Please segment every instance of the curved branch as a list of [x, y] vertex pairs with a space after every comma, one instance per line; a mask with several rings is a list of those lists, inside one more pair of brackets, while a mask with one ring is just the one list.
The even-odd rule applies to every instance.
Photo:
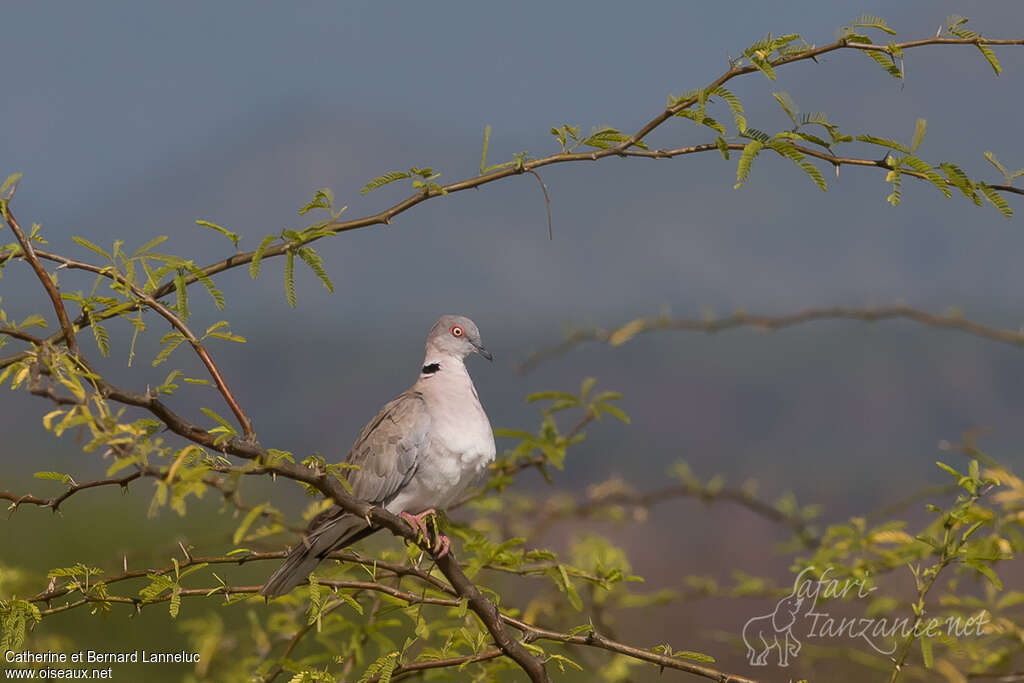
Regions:
[[[579, 161], [594, 161], [612, 156], [626, 157], [665, 158], [719, 149], [715, 144], [699, 145], [671, 150], [651, 150], [633, 149], [643, 138], [681, 111], [693, 106], [698, 100], [697, 95], [681, 100], [659, 113], [626, 140], [612, 147], [586, 152], [565, 152], [523, 162], [433, 189], [425, 188], [377, 213], [346, 221], [335, 220], [323, 226], [331, 235], [377, 225], [389, 225], [394, 218], [422, 202], [452, 193], [475, 188], [510, 176], [531, 173], [544, 166]], [[846, 49], [887, 52], [893, 49], [906, 50], [932, 45], [1001, 46], [1024, 45], [1024, 39], [979, 39], [935, 37], [898, 43], [889, 46], [849, 42], [844, 39], [779, 58], [770, 62], [772, 68], [807, 60], [813, 60], [826, 53]], [[205, 277], [251, 263], [256, 251], [237, 253], [184, 276], [186, 285], [190, 285]], [[850, 165], [891, 168], [885, 161], [835, 156], [810, 148], [793, 145], [803, 153], [839, 166]], [[731, 64], [730, 68], [703, 89], [706, 93], [737, 77], [758, 71], [757, 67], [750, 65], [741, 67]], [[262, 260], [282, 256], [299, 245], [291, 241], [266, 249], [261, 255]], [[152, 298], [159, 300], [176, 289], [172, 280], [154, 290]], [[996, 191], [1024, 195], [1024, 190], [1007, 184], [989, 184]], [[25, 353], [0, 359], [0, 369], [25, 358]], [[911, 169], [901, 168], [901, 174], [921, 178], [925, 176]], [[74, 323], [80, 329], [89, 325], [89, 321], [81, 316]], [[744, 145], [729, 143], [729, 149], [741, 149]], [[61, 338], [59, 333], [48, 340], [55, 344]], [[319, 240], [322, 235], [306, 240], [303, 244]], [[6, 254], [3, 261], [16, 255]]]
[[86, 482], [80, 484], [72, 482], [71, 486], [60, 495], [49, 498], [42, 498], [29, 494], [18, 496], [7, 491], [0, 491], [0, 499], [13, 501], [7, 509], [13, 512], [17, 507], [23, 504], [28, 504], [51, 508], [54, 512], [58, 511], [59, 507], [66, 499], [82, 490], [98, 487], [116, 485], [126, 490], [129, 483], [143, 476], [143, 472], [138, 471], [123, 477], [98, 480]]
[[43, 267], [38, 258], [31, 242], [10, 210], [9, 200], [0, 201], [0, 212], [15, 236], [22, 249], [22, 253], [36, 274], [48, 295], [59, 321], [63, 336], [73, 356], [80, 355], [75, 330], [68, 316], [62, 300], [58, 286]]
[[[416, 544], [428, 553], [432, 551], [429, 540], [420, 537], [404, 520], [382, 508], [357, 499], [347, 493], [340, 481], [326, 473], [288, 462], [274, 462], [272, 455], [256, 442], [245, 439], [233, 438], [219, 444], [212, 434], [180, 417], [155, 398], [122, 390], [98, 376], [93, 381], [103, 396], [119, 402], [147, 409], [165, 424], [170, 430], [199, 445], [217, 451], [260, 463], [262, 472], [274, 474], [310, 485], [331, 499], [345, 511], [365, 519], [367, 523], [388, 530], [393, 534]], [[481, 620], [504, 653], [523, 669], [534, 683], [546, 683], [549, 679], [543, 662], [512, 637], [501, 620], [499, 611], [492, 601], [486, 598], [465, 574], [451, 552], [436, 560], [436, 564], [459, 596], [466, 599], [469, 607]]]
[[769, 521], [785, 526], [796, 536], [805, 548], [814, 549], [820, 544], [820, 539], [812, 530], [807, 520], [800, 516], [788, 513], [742, 489], [720, 488], [698, 484], [681, 483], [642, 493], [621, 490], [604, 495], [595, 496], [568, 509], [554, 511], [540, 520], [534, 530], [537, 535], [543, 534], [558, 521], [569, 518], [588, 518], [598, 514], [609, 505], [631, 506], [645, 508], [679, 498], [692, 498], [708, 504], [720, 500], [734, 503]]
[[546, 361], [566, 354], [582, 343], [592, 341], [618, 346], [636, 335], [661, 330], [693, 331], [709, 333], [716, 333], [740, 327], [753, 327], [771, 331], [822, 319], [843, 319], [873, 322], [889, 319], [906, 319], [931, 327], [961, 331], [978, 337], [1018, 346], [1024, 345], [1024, 332], [998, 328], [972, 321], [958, 314], [936, 314], [904, 305], [897, 305], [881, 308], [826, 307], [805, 309], [794, 313], [774, 316], [738, 312], [722, 318], [690, 319], [665, 316], [636, 319], [615, 330], [607, 330], [599, 328], [581, 329], [572, 332], [560, 343], [540, 350], [527, 357], [517, 368], [518, 374], [527, 374]]
[[251, 440], [256, 439], [251, 420], [245, 414], [204, 345], [181, 318], [155, 297], [147, 294], [128, 279], [109, 268], [103, 268], [84, 262], [68, 258], [54, 253], [39, 251], [38, 256], [59, 263], [66, 268], [82, 270], [106, 277], [126, 287], [141, 303], [155, 311], [162, 317], [188, 341], [203, 363], [225, 401], [242, 427], [246, 439]]
[[[575, 635], [539, 627], [495, 610], [495, 618], [523, 633], [522, 641], [512, 639], [519, 646], [540, 640], [552, 641], [570, 645], [594, 647], [621, 654], [662, 667], [675, 669], [725, 683], [754, 683], [751, 679], [722, 672], [709, 667], [624, 644], [593, 632], [583, 635]], [[418, 604], [455, 608], [460, 607], [461, 601], [455, 597], [446, 598], [405, 591], [379, 582], [318, 579], [319, 585], [337, 589], [366, 590], [384, 594], [412, 605]], [[127, 604], [139, 609], [145, 606], [167, 602], [172, 598], [169, 592], [151, 599], [123, 596], [85, 596], [72, 602], [42, 610], [41, 615], [46, 616], [94, 603]], [[183, 598], [216, 596], [258, 595], [262, 586], [221, 586], [206, 588], [181, 588], [175, 593]], [[478, 657], [489, 659], [509, 652], [499, 642], [499, 647], [484, 657], [479, 653], [468, 658], [464, 657], [452, 658], [449, 665], [458, 665]], [[445, 666], [432, 661], [419, 663], [395, 671], [409, 672]], [[460, 595], [461, 591], [451, 591], [451, 595]], [[543, 672], [543, 663], [538, 659], [538, 665]]]

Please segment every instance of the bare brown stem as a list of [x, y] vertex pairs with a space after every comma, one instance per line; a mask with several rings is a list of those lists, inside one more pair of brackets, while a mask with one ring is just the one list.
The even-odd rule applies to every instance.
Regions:
[[638, 334], [664, 330], [689, 331], [715, 333], [741, 327], [750, 327], [772, 331], [813, 321], [829, 319], [842, 319], [874, 322], [891, 319], [906, 319], [931, 327], [961, 331], [971, 335], [1017, 346], [1024, 345], [1024, 331], [997, 328], [970, 320], [958, 314], [936, 314], [904, 305], [877, 308], [827, 307], [805, 309], [791, 314], [775, 315], [762, 315], [740, 312], [721, 318], [692, 319], [661, 316], [634, 320], [616, 329], [609, 330], [597, 328], [575, 330], [561, 343], [540, 350], [527, 357], [516, 369], [521, 374], [527, 374], [546, 361], [565, 354], [584, 342], [593, 341], [618, 346]]

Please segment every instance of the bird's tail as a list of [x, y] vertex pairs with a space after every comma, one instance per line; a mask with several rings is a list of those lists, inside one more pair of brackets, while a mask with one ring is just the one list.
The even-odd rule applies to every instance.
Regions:
[[380, 529], [368, 525], [364, 519], [348, 514], [342, 514], [326, 521], [308, 534], [290, 550], [283, 563], [271, 576], [260, 590], [261, 595], [271, 598], [286, 594], [304, 581], [328, 553], [349, 545], [375, 532]]

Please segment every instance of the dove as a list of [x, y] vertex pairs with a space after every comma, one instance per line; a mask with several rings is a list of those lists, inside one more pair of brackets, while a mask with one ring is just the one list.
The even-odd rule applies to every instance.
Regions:
[[[492, 428], [465, 365], [465, 357], [476, 353], [491, 361], [492, 356], [483, 345], [477, 326], [467, 317], [446, 314], [438, 319], [427, 336], [423, 363], [419, 377], [413, 385], [384, 406], [364, 428], [346, 457], [346, 477], [355, 497], [399, 515], [429, 539], [425, 518], [458, 500], [494, 460], [496, 450]], [[288, 553], [284, 561], [263, 586], [260, 593], [269, 598], [285, 594], [303, 582], [329, 552], [351, 545], [380, 529], [334, 505], [314, 518], [301, 539]], [[440, 558], [449, 552], [450, 540], [440, 533], [433, 551]]]

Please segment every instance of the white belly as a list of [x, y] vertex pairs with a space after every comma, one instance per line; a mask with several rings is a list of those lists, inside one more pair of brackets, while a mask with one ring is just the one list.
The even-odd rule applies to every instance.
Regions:
[[431, 418], [430, 424], [429, 445], [424, 448], [414, 475], [401, 492], [385, 507], [395, 514], [403, 511], [416, 514], [430, 508], [442, 509], [459, 499], [481, 476], [495, 457], [495, 443], [490, 423], [479, 401], [471, 380], [462, 363], [451, 359], [441, 361], [439, 371], [418, 381], [414, 389], [422, 393]]

